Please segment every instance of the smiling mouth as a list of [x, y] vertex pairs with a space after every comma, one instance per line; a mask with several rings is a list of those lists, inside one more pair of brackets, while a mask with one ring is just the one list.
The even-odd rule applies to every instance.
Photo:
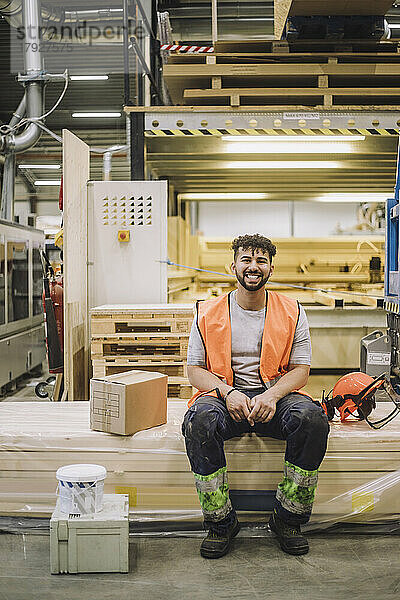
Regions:
[[258, 281], [261, 277], [261, 275], [257, 274], [245, 274], [245, 276], [249, 281], [254, 282]]

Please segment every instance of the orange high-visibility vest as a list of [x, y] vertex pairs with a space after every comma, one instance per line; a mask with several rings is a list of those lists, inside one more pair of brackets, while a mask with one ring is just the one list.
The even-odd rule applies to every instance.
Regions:
[[[286, 373], [288, 365], [299, 314], [299, 306], [296, 300], [275, 292], [268, 291], [267, 300], [267, 307], [263, 333], [259, 368], [260, 384], [264, 384]], [[231, 364], [231, 326], [229, 301], [231, 292], [210, 300], [197, 302], [197, 326], [205, 348], [207, 370], [229, 385], [234, 386], [234, 375]], [[201, 395], [210, 393], [197, 391], [189, 402], [189, 407]], [[212, 395], [216, 395], [215, 390]]]

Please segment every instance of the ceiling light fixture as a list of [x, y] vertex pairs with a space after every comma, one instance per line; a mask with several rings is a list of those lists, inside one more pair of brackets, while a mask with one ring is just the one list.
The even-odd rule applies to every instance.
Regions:
[[239, 193], [235, 192], [231, 193], [224, 192], [224, 193], [217, 192], [215, 193], [184, 193], [179, 195], [181, 200], [187, 200], [191, 201], [202, 200], [261, 200], [269, 198], [269, 194], [263, 193]]
[[76, 113], [72, 113], [72, 117], [77, 118], [116, 118], [121, 117], [121, 113], [119, 112], [74, 112]]
[[313, 201], [325, 203], [369, 203], [386, 202], [387, 194], [377, 193], [335, 193], [327, 193], [313, 199]]
[[17, 166], [20, 169], [40, 169], [53, 170], [57, 170], [61, 168], [61, 164], [21, 164]]
[[34, 183], [35, 186], [59, 186], [61, 183], [61, 179], [57, 180], [35, 180]]
[[109, 76], [107, 75], [71, 75], [70, 78], [71, 81], [87, 81], [108, 80]]
[[317, 154], [321, 155], [330, 154], [352, 154], [357, 151], [351, 143], [338, 143], [326, 141], [314, 143], [307, 143], [306, 141], [294, 144], [290, 142], [276, 144], [265, 142], [261, 144], [259, 143], [254, 144], [250, 142], [244, 141], [241, 143], [234, 143], [228, 145], [224, 148], [224, 152], [231, 154], [273, 154], [276, 156], [284, 154], [300, 155], [311, 154]]
[[366, 140], [364, 135], [345, 135], [339, 136], [326, 134], [328, 135], [297, 135], [293, 136], [289, 135], [274, 135], [266, 136], [268, 135], [251, 136], [241, 135], [243, 136], [225, 135], [221, 136], [222, 141], [235, 142], [313, 142], [337, 142], [360, 141]]
[[340, 167], [340, 163], [331, 161], [238, 161], [226, 163], [226, 168], [241, 169], [334, 169]]

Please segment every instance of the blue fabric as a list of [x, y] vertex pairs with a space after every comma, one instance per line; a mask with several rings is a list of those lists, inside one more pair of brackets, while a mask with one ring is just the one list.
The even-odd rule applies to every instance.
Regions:
[[[287, 441], [285, 460], [303, 469], [312, 471], [319, 468], [326, 451], [329, 426], [326, 416], [321, 407], [310, 399], [301, 394], [291, 393], [278, 401], [275, 415], [269, 423], [256, 423], [252, 426], [245, 420], [238, 423], [231, 418], [224, 401], [210, 396], [203, 396], [197, 399], [185, 414], [182, 429], [186, 444], [186, 449], [193, 473], [208, 475], [227, 465], [224, 450], [224, 441], [248, 433]], [[303, 524], [309, 520], [310, 514], [298, 514], [286, 511], [276, 499], [276, 509], [279, 517], [288, 523]], [[260, 389], [245, 392], [251, 398], [265, 390]]]

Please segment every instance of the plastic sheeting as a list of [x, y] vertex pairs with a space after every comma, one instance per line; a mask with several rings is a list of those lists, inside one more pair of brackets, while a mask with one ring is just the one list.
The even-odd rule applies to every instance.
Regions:
[[[201, 514], [180, 429], [186, 406], [183, 401], [169, 401], [168, 424], [125, 437], [89, 430], [89, 406], [87, 402], [61, 403], [0, 403], [0, 515], [12, 517], [49, 517], [55, 505], [56, 469], [62, 465], [74, 463], [94, 463], [104, 465], [108, 473], [105, 483], [105, 493], [128, 493], [130, 498], [130, 519], [143, 529], [165, 528], [173, 530], [201, 523]], [[327, 454], [321, 466], [315, 506], [308, 529], [320, 529], [347, 523], [381, 526], [396, 530], [400, 517], [400, 417], [379, 431], [371, 430], [365, 422], [332, 423]], [[282, 476], [285, 442], [248, 434], [225, 443], [230, 487], [237, 504], [242, 507], [241, 518], [249, 522], [264, 521], [276, 488]], [[390, 409], [389, 403], [380, 403], [373, 416], [381, 419]]]

